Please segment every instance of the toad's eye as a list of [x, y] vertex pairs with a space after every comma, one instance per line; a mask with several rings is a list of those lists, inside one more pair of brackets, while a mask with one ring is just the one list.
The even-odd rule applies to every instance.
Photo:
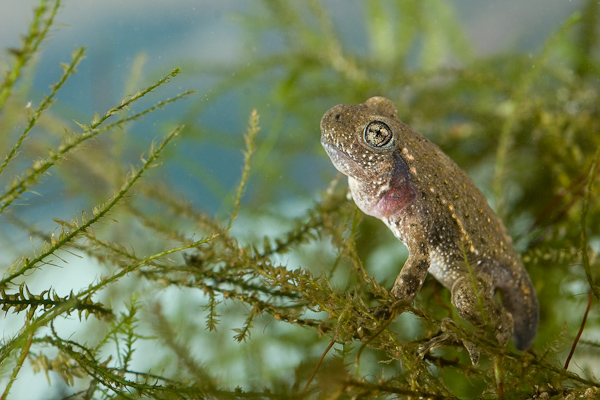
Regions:
[[383, 122], [375, 120], [371, 122], [365, 127], [364, 134], [364, 138], [367, 144], [373, 147], [378, 148], [390, 147], [393, 143], [393, 135], [391, 130], [388, 125]]

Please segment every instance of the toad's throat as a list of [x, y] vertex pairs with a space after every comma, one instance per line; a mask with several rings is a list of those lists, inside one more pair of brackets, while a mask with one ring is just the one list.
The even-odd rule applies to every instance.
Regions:
[[416, 193], [411, 183], [406, 179], [392, 179], [389, 184], [380, 187], [376, 193], [369, 194], [369, 190], [365, 190], [365, 184], [349, 176], [349, 184], [353, 198], [360, 209], [367, 214], [380, 219], [387, 219], [401, 216], [402, 211], [416, 199]]
[[396, 216], [416, 199], [416, 192], [410, 179], [407, 165], [398, 154], [393, 154], [385, 169], [385, 174], [380, 171], [377, 175], [387, 177], [382, 180], [373, 179], [374, 174], [369, 172], [347, 154], [328, 142], [322, 140], [323, 146], [337, 169], [348, 177], [353, 199], [360, 209], [367, 214], [382, 219]]
[[401, 211], [405, 209], [410, 204], [415, 200], [416, 196], [415, 190], [408, 180], [402, 180], [401, 182], [393, 181], [390, 188], [378, 201], [374, 209], [375, 216], [379, 218], [389, 218], [393, 216], [399, 216]]
[[392, 159], [387, 169], [387, 182], [376, 184], [370, 174], [347, 154], [323, 138], [321, 142], [336, 169], [349, 177], [349, 183], [353, 198], [360, 209], [367, 214], [379, 218], [389, 218], [397, 215], [416, 199], [416, 193], [409, 177], [408, 166], [397, 154], [391, 155]]

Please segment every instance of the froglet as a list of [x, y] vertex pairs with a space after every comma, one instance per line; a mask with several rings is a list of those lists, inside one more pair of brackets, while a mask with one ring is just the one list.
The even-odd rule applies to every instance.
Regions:
[[[537, 331], [539, 315], [539, 305], [533, 285], [501, 221], [492, 210], [486, 199], [466, 173], [437, 146], [398, 119], [396, 108], [390, 100], [382, 97], [374, 97], [359, 105], [339, 105], [330, 109], [321, 120], [321, 142], [336, 169], [348, 176], [349, 187], [353, 200], [364, 213], [382, 220], [409, 251], [409, 257], [399, 273], [391, 290], [394, 299], [412, 302], [419, 291], [429, 271], [440, 283], [451, 291], [451, 300], [461, 318], [479, 327], [488, 326], [500, 344], [505, 345], [512, 336], [517, 349], [524, 350], [531, 346]], [[500, 291], [501, 303], [494, 298], [495, 291]]]

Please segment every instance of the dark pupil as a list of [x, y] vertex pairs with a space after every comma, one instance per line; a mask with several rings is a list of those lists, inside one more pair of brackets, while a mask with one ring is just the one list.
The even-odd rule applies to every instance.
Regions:
[[372, 121], [366, 126], [364, 134], [366, 142], [370, 145], [376, 147], [382, 147], [388, 144], [391, 140], [393, 136], [390, 128], [384, 123], [380, 121]]

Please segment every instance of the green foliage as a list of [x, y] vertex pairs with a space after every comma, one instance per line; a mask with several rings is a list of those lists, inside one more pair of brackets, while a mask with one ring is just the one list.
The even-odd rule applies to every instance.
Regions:
[[[262, 52], [246, 54], [238, 65], [199, 65], [191, 70], [219, 77], [209, 100], [241, 88], [256, 88], [240, 101], [252, 107], [246, 135], [231, 136], [201, 123], [207, 97], [197, 100], [190, 91], [141, 107], [181, 72], [177, 68], [85, 123], [71, 123], [51, 111], [57, 95], [85, 57], [85, 48], [76, 49], [57, 81], [35, 109], [23, 108], [25, 96], [18, 84], [49, 33], [61, 1], [41, 0], [20, 48], [10, 50], [13, 61], [0, 88], [0, 124], [6, 133], [0, 141], [6, 155], [0, 167], [0, 178], [6, 185], [0, 196], [3, 235], [31, 237], [31, 245], [18, 247], [12, 264], [3, 259], [0, 302], [6, 320], [21, 321], [0, 342], [0, 377], [4, 400], [27, 369], [45, 373], [50, 383], [56, 374], [81, 398], [525, 398], [570, 398], [599, 396], [600, 387], [593, 361], [598, 358], [598, 329], [600, 214], [597, 184], [600, 142], [598, 28], [600, 12], [594, 0], [563, 23], [536, 54], [507, 53], [484, 57], [474, 56], [449, 5], [443, 1], [364, 2], [366, 51], [345, 45], [330, 11], [319, 2], [263, 1], [238, 19], [248, 30], [248, 41]], [[516, 241], [540, 297], [542, 317], [539, 333], [531, 353], [500, 347], [488, 335], [455, 317], [446, 289], [429, 279], [413, 305], [396, 304], [388, 292], [402, 262], [401, 246], [378, 220], [366, 219], [346, 197], [346, 185], [331, 167], [322, 176], [331, 183], [310, 206], [314, 189], [302, 189], [297, 169], [300, 157], [330, 167], [319, 145], [318, 120], [334, 104], [362, 102], [374, 94], [394, 99], [402, 119], [435, 141], [472, 176], [494, 204]], [[192, 205], [160, 177], [160, 170], [179, 160], [173, 142], [192, 146], [212, 142], [239, 149], [245, 145], [240, 182], [227, 191], [225, 215], [212, 215]], [[52, 226], [34, 226], [21, 218], [32, 193], [49, 181], [92, 203], [70, 211], [71, 220], [55, 218]], [[127, 134], [139, 120], [185, 97], [190, 104], [181, 126], [167, 121], [163, 140], [146, 142], [148, 150], [135, 167], [127, 157]], [[479, 366], [473, 366], [460, 342], [420, 356], [419, 347], [443, 331], [474, 344], [483, 352]], [[562, 367], [583, 318], [588, 290], [594, 294], [590, 316], [569, 369]], [[60, 268], [82, 276], [83, 282], [62, 293]], [[266, 34], [278, 34], [285, 43], [280, 52], [260, 48]], [[142, 58], [135, 61], [127, 88], [140, 79]], [[114, 195], [77, 184], [91, 178]], [[219, 176], [202, 184], [220, 194]], [[289, 206], [289, 198], [301, 199], [303, 206]]]

